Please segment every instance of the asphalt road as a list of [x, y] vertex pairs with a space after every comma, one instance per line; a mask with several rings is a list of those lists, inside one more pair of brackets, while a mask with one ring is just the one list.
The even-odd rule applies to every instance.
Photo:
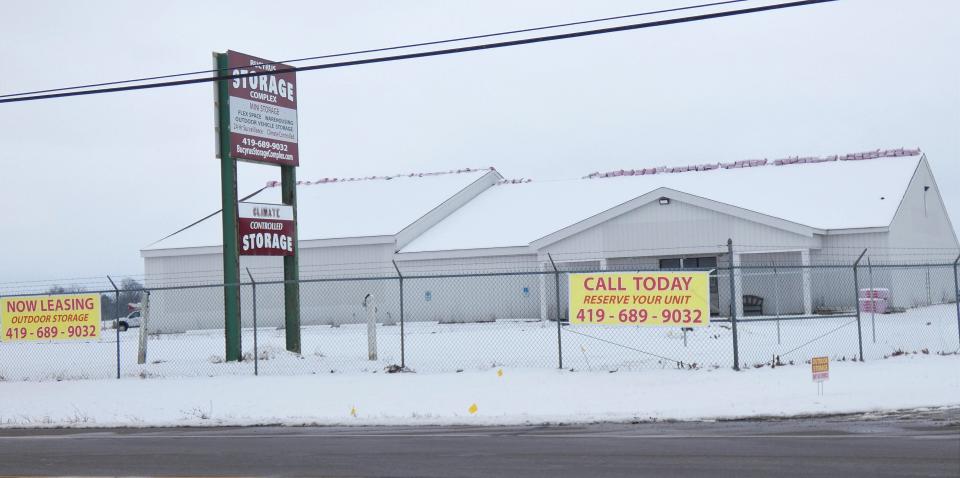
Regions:
[[282, 427], [83, 430], [0, 430], [0, 475], [163, 475], [194, 476], [220, 475], [243, 476], [290, 475], [300, 476], [437, 477], [465, 476], [590, 477], [624, 476], [719, 477], [778, 476], [853, 477], [960, 476], [960, 409], [944, 411], [808, 419], [680, 423], [613, 424], [540, 427]]

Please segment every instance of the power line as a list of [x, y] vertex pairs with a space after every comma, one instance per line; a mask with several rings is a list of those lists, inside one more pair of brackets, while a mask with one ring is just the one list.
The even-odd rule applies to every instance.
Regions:
[[[277, 69], [273, 74], [338, 68], [446, 55], [516, 46], [627, 31], [715, 19], [836, 1], [838, 0], [804, 0], [792, 2], [671, 19], [562, 34], [524, 39], [415, 53], [333, 63]], [[258, 76], [261, 72], [243, 74], [225, 75], [214, 77], [172, 81], [139, 85], [123, 86], [99, 89], [56, 93], [0, 99], [0, 103], [7, 103], [99, 94], [187, 85]]]
[[[222, 208], [214, 212], [168, 235], [149, 244], [144, 247], [149, 247], [164, 240], [188, 229], [222, 212]], [[242, 202], [255, 196], [266, 189], [268, 188], [266, 186], [238, 200], [238, 202]]]
[[[263, 66], [307, 61], [390, 51], [410, 48], [443, 44], [471, 40], [568, 27], [659, 14], [676, 12], [744, 2], [752, 0], [728, 0], [718, 2], [702, 4], [602, 18], [507, 31], [448, 39], [431, 41], [347, 52], [264, 63]], [[0, 95], [0, 98], [5, 98], [107, 86], [174, 78], [210, 73], [219, 73], [221, 69], [212, 69], [181, 73], [89, 84]]]

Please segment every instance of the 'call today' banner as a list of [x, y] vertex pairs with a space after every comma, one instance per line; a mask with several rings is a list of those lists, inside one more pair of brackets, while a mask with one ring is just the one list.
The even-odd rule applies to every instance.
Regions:
[[72, 294], [62, 295], [19, 297], [7, 297], [0, 299], [0, 340], [6, 342], [48, 340], [71, 340], [94, 339], [99, 336], [101, 325], [100, 298], [98, 294]]
[[701, 327], [709, 324], [709, 277], [707, 272], [641, 272], [637, 273], [578, 273], [569, 275], [569, 300], [570, 322], [574, 324], [599, 324], [655, 326]]

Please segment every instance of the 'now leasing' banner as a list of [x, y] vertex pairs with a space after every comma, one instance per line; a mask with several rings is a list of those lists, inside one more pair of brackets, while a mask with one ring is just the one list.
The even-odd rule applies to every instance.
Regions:
[[101, 324], [101, 315], [100, 298], [98, 294], [72, 294], [68, 295], [34, 296], [26, 297], [7, 297], [0, 299], [0, 339], [5, 342], [48, 340], [59, 340], [96, 339], [99, 335]]
[[576, 324], [599, 324], [653, 326], [701, 327], [709, 324], [709, 276], [707, 272], [641, 272], [637, 273], [578, 273], [569, 275], [569, 300], [570, 322]]

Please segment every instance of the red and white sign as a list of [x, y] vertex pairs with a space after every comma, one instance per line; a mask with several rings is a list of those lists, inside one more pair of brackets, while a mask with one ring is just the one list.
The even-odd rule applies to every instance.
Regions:
[[295, 256], [294, 225], [294, 215], [292, 206], [284, 205], [240, 202], [238, 206], [238, 227], [239, 255], [272, 256]]
[[264, 73], [253, 76], [233, 79], [229, 82], [228, 93], [230, 97], [230, 154], [233, 159], [272, 164], [299, 166], [298, 147], [296, 72], [276, 73], [272, 72], [293, 67], [282, 64], [273, 64], [269, 61], [233, 51], [227, 51], [230, 75], [239, 75], [251, 73]]

